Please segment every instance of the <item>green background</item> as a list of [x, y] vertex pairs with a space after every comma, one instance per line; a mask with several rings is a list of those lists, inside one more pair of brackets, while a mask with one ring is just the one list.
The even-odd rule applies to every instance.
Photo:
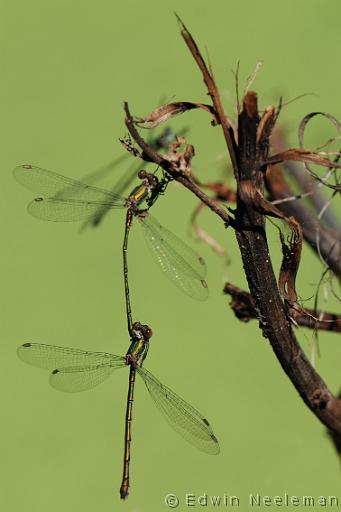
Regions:
[[[1, 0], [1, 259], [1, 464], [0, 505], [2, 510], [36, 512], [112, 510], [136, 512], [167, 511], [163, 498], [170, 492], [179, 495], [179, 511], [189, 510], [184, 504], [184, 493], [240, 496], [240, 510], [247, 510], [248, 493], [274, 495], [341, 495], [339, 463], [323, 427], [306, 408], [277, 362], [255, 323], [241, 324], [235, 319], [221, 290], [224, 280], [223, 262], [203, 244], [191, 242], [208, 262], [210, 294], [207, 303], [197, 303], [181, 293], [163, 277], [150, 258], [139, 229], [133, 229], [130, 251], [131, 287], [135, 318], [150, 324], [154, 332], [146, 367], [208, 417], [221, 444], [221, 454], [214, 458], [198, 452], [172, 432], [153, 405], [141, 381], [137, 385], [134, 412], [131, 493], [126, 503], [120, 502], [118, 493], [121, 477], [127, 373], [124, 369], [95, 390], [77, 395], [58, 393], [48, 386], [48, 374], [23, 364], [16, 356], [15, 348], [26, 340], [124, 354], [129, 341], [126, 333], [121, 266], [121, 248], [124, 213], [117, 211], [99, 229], [79, 233], [79, 226], [39, 222], [28, 215], [25, 206], [34, 196], [14, 182], [10, 169], [21, 163], [31, 163], [77, 178], [123, 154], [117, 137], [124, 135], [122, 103], [128, 99], [134, 114], [145, 115], [158, 105], [161, 99], [204, 101], [208, 98], [200, 76], [180, 36], [173, 10], [180, 14], [204, 51], [208, 50], [228, 113], [235, 114], [234, 82], [231, 71], [241, 60], [241, 85], [260, 58], [265, 63], [255, 82], [262, 106], [309, 92], [317, 93], [285, 107], [281, 120], [293, 144], [297, 144], [297, 125], [302, 116], [313, 110], [325, 110], [340, 118], [340, 2], [334, 1], [239, 2], [225, 1], [38, 1]], [[189, 140], [196, 146], [195, 170], [202, 179], [219, 179], [223, 174], [225, 149], [221, 132], [210, 127], [207, 115], [196, 111], [170, 123], [175, 129], [191, 125]], [[162, 223], [189, 242], [189, 218], [197, 200], [174, 184], [153, 210]], [[320, 338], [322, 356], [316, 366], [335, 393], [341, 384], [341, 344], [338, 336], [324, 333]], [[233, 264], [226, 271], [233, 284], [246, 286], [234, 237], [212, 214], [204, 212], [200, 223], [227, 248]], [[307, 247], [299, 278], [299, 290], [303, 299], [311, 296], [322, 268]], [[298, 337], [310, 354], [311, 332], [300, 330]], [[277, 239], [274, 230], [270, 231], [278, 267]]]

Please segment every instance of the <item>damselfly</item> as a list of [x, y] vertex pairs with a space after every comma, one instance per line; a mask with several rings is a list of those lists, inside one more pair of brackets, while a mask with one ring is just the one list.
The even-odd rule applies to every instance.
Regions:
[[[126, 222], [126, 237], [129, 231], [133, 217], [137, 218], [143, 230], [147, 244], [159, 265], [169, 279], [190, 296], [199, 300], [205, 300], [208, 295], [208, 288], [204, 279], [206, 275], [206, 266], [204, 260], [186, 244], [172, 233], [157, 222], [150, 214], [148, 210], [160, 195], [164, 192], [169, 180], [164, 177], [160, 182], [154, 174], [141, 170], [138, 175], [141, 180], [141, 184], [135, 188], [127, 198], [104, 189], [98, 188], [44, 169], [30, 165], [22, 165], [14, 168], [14, 175], [18, 182], [30, 189], [44, 195], [33, 200], [28, 207], [28, 212], [39, 219], [54, 221], [78, 221], [92, 219], [104, 207], [108, 209], [127, 209]], [[144, 203], [146, 207], [141, 208]]]
[[123, 500], [127, 497], [129, 488], [129, 469], [131, 454], [131, 427], [135, 380], [136, 373], [142, 378], [152, 399], [161, 413], [173, 429], [194, 446], [205, 453], [214, 455], [220, 452], [219, 444], [208, 421], [203, 415], [161, 382], [142, 366], [148, 352], [149, 342], [152, 332], [149, 326], [136, 322], [132, 325], [131, 336], [131, 344], [127, 353], [124, 357], [102, 352], [90, 352], [82, 350], [49, 345], [32, 343], [26, 343], [18, 348], [18, 356], [25, 362], [37, 367], [53, 371], [50, 375], [50, 384], [57, 390], [67, 392], [78, 392], [88, 390], [100, 384], [112, 374], [114, 370], [129, 366], [129, 383], [126, 409], [124, 462], [122, 483], [120, 489], [120, 495]]
[[[91, 185], [97, 185], [99, 181], [120, 164], [124, 160], [130, 156], [127, 152], [107, 165], [89, 173], [81, 178], [81, 181]], [[135, 161], [115, 184], [110, 190], [114, 193], [122, 196], [131, 185], [141, 168], [141, 164], [136, 165]], [[147, 143], [153, 148], [159, 151], [168, 149], [170, 144], [176, 140], [176, 136], [170, 127], [166, 127], [157, 137], [153, 132], [147, 139]], [[110, 210], [110, 206], [105, 205], [95, 213], [92, 218], [86, 220], [83, 225], [84, 228], [89, 226], [96, 227], [100, 225], [103, 219]], [[188, 130], [183, 128], [179, 135], [183, 136]]]

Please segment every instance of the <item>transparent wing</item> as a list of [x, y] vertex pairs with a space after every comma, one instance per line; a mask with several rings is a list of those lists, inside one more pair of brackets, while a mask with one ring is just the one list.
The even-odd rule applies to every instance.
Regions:
[[220, 452], [219, 444], [208, 421], [195, 409], [158, 380], [146, 369], [138, 366], [136, 370], [144, 381], [152, 399], [158, 408], [172, 428], [191, 444], [200, 450], [206, 453], [214, 455]]
[[154, 235], [155, 239], [159, 240], [164, 247], [167, 247], [167, 254], [169, 259], [173, 259], [178, 266], [182, 268], [182, 271], [191, 277], [199, 279], [204, 279], [207, 273], [207, 268], [205, 262], [202, 257], [191, 248], [173, 233], [160, 224], [157, 220], [148, 213], [147, 217], [142, 217], [141, 221], [146, 229]]
[[120, 365], [122, 361], [125, 365], [125, 358], [108, 353], [87, 351], [79, 349], [36, 343], [26, 343], [17, 348], [17, 354], [20, 359], [29, 364], [36, 367], [49, 370], [53, 370], [57, 368], [68, 366], [83, 366], [100, 364], [109, 362], [114, 365]]
[[140, 216], [139, 221], [143, 228], [146, 241], [155, 259], [169, 279], [187, 294], [192, 297], [199, 300], [206, 300], [208, 296], [208, 288], [205, 279], [207, 271], [206, 265], [202, 257], [199, 255], [180, 239], [167, 229], [162, 226], [148, 213], [146, 216]]
[[19, 183], [34, 191], [44, 195], [46, 199], [38, 198], [29, 205], [29, 212], [36, 217], [46, 220], [67, 221], [86, 219], [92, 216], [104, 206], [110, 208], [122, 208], [125, 203], [125, 199], [118, 195], [106, 190], [91, 186], [81, 182], [35, 166], [29, 165], [22, 165], [15, 168], [13, 172], [14, 176]]
[[[128, 170], [117, 182], [112, 189], [112, 193], [116, 195], [120, 196], [125, 193], [128, 188], [132, 183], [136, 177], [141, 166], [136, 167], [135, 162]], [[92, 216], [90, 216], [84, 224], [83, 227], [84, 228], [88, 226], [97, 227], [101, 223], [103, 219], [110, 210], [111, 206], [109, 205], [103, 205], [102, 207], [96, 210]]]
[[118, 366], [113, 366], [109, 362], [90, 366], [67, 367], [53, 370], [49, 380], [52, 387], [59, 391], [66, 392], [79, 392], [89, 390], [99, 385], [111, 375], [115, 369], [125, 366], [125, 364]]
[[112, 174], [118, 166], [120, 164], [125, 160], [129, 158], [129, 153], [124, 153], [107, 164], [100, 167], [95, 170], [91, 171], [81, 178], [81, 181], [89, 184], [94, 185], [105, 178], [108, 174]]
[[[85, 202], [81, 200], [73, 199], [46, 198], [35, 198], [28, 206], [27, 211], [33, 216], [39, 219], [58, 222], [70, 222], [90, 219], [97, 215], [104, 207], [104, 203], [89, 202]], [[106, 205], [106, 211], [113, 208], [122, 207], [108, 203]]]
[[44, 369], [53, 370], [50, 376], [50, 384], [56, 389], [60, 391], [71, 392], [76, 392], [88, 390], [98, 385], [111, 375], [114, 370], [126, 366], [125, 358], [107, 353], [83, 351], [84, 350], [34, 343], [26, 343], [17, 349], [18, 358], [31, 365]]
[[28, 164], [18, 166], [13, 170], [13, 174], [16, 180], [21, 184], [33, 191], [48, 197], [57, 197], [61, 199], [76, 198], [86, 201], [119, 203], [125, 200], [124, 198], [107, 190], [92, 186], [87, 184], [59, 174], [33, 165]]

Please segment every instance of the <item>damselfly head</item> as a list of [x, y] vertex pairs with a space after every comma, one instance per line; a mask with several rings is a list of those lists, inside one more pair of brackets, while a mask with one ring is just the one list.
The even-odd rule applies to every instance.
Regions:
[[159, 181], [156, 175], [155, 175], [144, 170], [140, 170], [138, 173], [138, 175], [139, 179], [144, 180], [146, 180], [151, 187], [154, 187], [158, 185]]
[[143, 179], [146, 178], [147, 174], [148, 174], [147, 171], [143, 170], [140, 170], [138, 173], [138, 177], [139, 179]]
[[140, 322], [134, 322], [133, 325], [133, 330], [135, 333], [137, 337], [142, 336], [145, 340], [149, 340], [149, 339], [152, 335], [152, 330], [149, 326], [145, 324], [141, 324]]

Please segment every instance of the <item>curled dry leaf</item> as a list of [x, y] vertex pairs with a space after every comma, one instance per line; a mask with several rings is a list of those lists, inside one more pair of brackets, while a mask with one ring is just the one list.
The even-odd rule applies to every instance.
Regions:
[[[329, 168], [341, 168], [341, 164], [330, 160], [331, 159], [326, 158], [320, 154], [313, 151], [308, 150], [299, 148], [291, 148], [286, 150], [268, 158], [265, 163], [270, 164], [276, 164], [285, 161], [300, 161], [306, 164], [309, 162], [318, 165]], [[317, 179], [322, 180], [316, 175], [311, 171], [308, 171]], [[331, 188], [336, 188], [331, 185], [327, 185]]]
[[304, 148], [304, 136], [307, 125], [312, 118], [319, 115], [324, 117], [330, 121], [337, 129], [340, 134], [341, 130], [341, 123], [333, 116], [327, 113], [321, 112], [312, 112], [304, 117], [299, 126], [299, 138], [300, 148], [291, 148], [279, 153], [267, 159], [266, 164], [274, 164], [286, 161], [298, 161], [303, 162], [305, 169], [309, 172], [312, 177], [327, 187], [337, 191], [341, 191], [341, 184], [336, 184], [334, 185], [326, 182], [326, 179], [319, 176], [312, 170], [309, 164], [314, 164], [331, 169], [341, 169], [341, 163], [339, 163], [340, 154], [337, 155], [334, 161], [327, 158], [321, 153], [305, 149]]
[[[316, 116], [320, 116], [324, 117], [337, 128], [339, 135], [341, 132], [341, 124], [335, 117], [328, 113], [322, 112], [312, 112], [304, 117], [299, 125], [299, 129], [298, 133], [300, 146], [302, 149], [304, 146], [304, 137], [306, 128], [311, 119]], [[310, 167], [306, 161], [304, 165], [307, 170], [311, 175], [315, 179], [323, 184], [328, 187], [335, 190], [341, 190], [341, 186], [337, 184], [338, 185], [333, 185], [328, 183], [323, 179], [320, 178]], [[332, 163], [330, 167], [332, 169], [341, 168], [340, 164], [338, 162], [340, 155], [338, 155]], [[330, 141], [327, 141], [327, 145]]]
[[280, 233], [280, 237], [283, 256], [280, 270], [279, 281], [279, 288], [282, 295], [289, 304], [293, 306], [297, 304], [297, 295], [295, 285], [296, 278], [300, 261], [302, 246], [302, 237], [303, 237], [301, 228], [297, 221], [293, 217], [289, 217], [286, 222], [290, 223], [290, 233], [288, 237], [285, 237], [281, 230]]
[[150, 129], [158, 126], [176, 116], [184, 113], [190, 110], [200, 108], [210, 113], [213, 117], [212, 123], [216, 125], [216, 118], [215, 109], [211, 106], [206, 104], [191, 102], [173, 102], [168, 104], [160, 106], [148, 115], [143, 118], [134, 118], [134, 123], [141, 128]]
[[245, 180], [239, 183], [239, 192], [240, 196], [244, 202], [259, 212], [270, 217], [278, 218], [286, 223], [290, 230], [289, 236], [285, 237], [279, 229], [283, 255], [279, 278], [279, 289], [284, 299], [291, 305], [296, 304], [297, 298], [295, 283], [300, 261], [303, 237], [301, 227], [294, 217], [287, 217], [276, 207], [264, 198], [262, 191], [255, 187], [251, 180]]
[[[186, 144], [186, 139], [183, 137], [176, 137], [176, 141], [169, 145], [169, 151], [164, 154], [164, 159], [171, 163], [177, 171], [182, 173], [187, 176], [191, 174], [191, 161], [195, 155], [195, 151], [194, 146], [190, 144]], [[183, 151], [181, 151], [181, 146], [185, 146]]]

